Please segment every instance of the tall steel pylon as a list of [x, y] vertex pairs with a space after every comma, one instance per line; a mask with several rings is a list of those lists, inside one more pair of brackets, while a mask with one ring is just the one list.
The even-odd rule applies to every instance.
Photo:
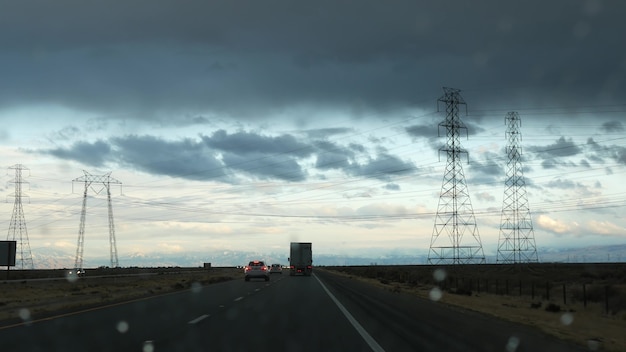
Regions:
[[[111, 194], [110, 188], [111, 184], [119, 184], [121, 188], [121, 182], [111, 177], [110, 176], [110, 172], [104, 175], [92, 175], [86, 171], [84, 171], [84, 176], [74, 179], [73, 182], [79, 182], [84, 183], [84, 187], [82, 207], [77, 247], [74, 269], [83, 269], [83, 260], [84, 238], [85, 229], [86, 207], [88, 189], [91, 188], [97, 195], [104, 189], [106, 189], [108, 206], [109, 234], [111, 267], [118, 267], [119, 265], [118, 259], [113, 215], [112, 211]], [[94, 184], [101, 185], [103, 188], [96, 189], [94, 188]]]
[[443, 178], [442, 186], [428, 257], [429, 264], [472, 264], [485, 263], [485, 258], [462, 167], [461, 154], [468, 154], [461, 146], [459, 138], [460, 130], [468, 130], [459, 117], [459, 105], [466, 105], [458, 89], [444, 88], [444, 95], [437, 100], [446, 104], [446, 119], [438, 125], [438, 130], [442, 127], [446, 128], [447, 144], [439, 152], [446, 152], [447, 163]]
[[538, 262], [538, 258], [531, 215], [527, 195], [521, 160], [522, 150], [520, 143], [522, 138], [520, 130], [521, 120], [517, 112], [509, 112], [505, 117], [507, 142], [506, 153], [508, 157], [501, 220], [497, 258], [496, 263], [519, 263]]
[[16, 164], [8, 168], [15, 170], [15, 177], [13, 183], [15, 184], [14, 203], [14, 207], [7, 235], [7, 240], [16, 241], [16, 267], [23, 269], [34, 269], [32, 254], [29, 243], [28, 234], [22, 204], [22, 198], [27, 196], [22, 193], [22, 184], [27, 183], [22, 180], [22, 171], [29, 169], [20, 164]]

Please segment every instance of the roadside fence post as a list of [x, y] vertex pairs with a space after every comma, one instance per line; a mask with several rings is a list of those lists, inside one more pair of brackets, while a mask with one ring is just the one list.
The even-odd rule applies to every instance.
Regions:
[[605, 313], [608, 314], [609, 312], [609, 287], [607, 284], [605, 287]]

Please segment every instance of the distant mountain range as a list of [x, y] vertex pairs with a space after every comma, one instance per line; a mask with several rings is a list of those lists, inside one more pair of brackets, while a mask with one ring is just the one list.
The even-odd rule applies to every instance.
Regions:
[[[199, 267], [208, 262], [213, 266], [234, 266], [243, 265], [252, 259], [263, 259], [269, 263], [287, 264], [288, 253], [265, 253], [223, 250], [211, 252], [158, 253], [145, 254], [141, 253], [119, 256], [119, 265], [123, 267], [171, 267], [175, 266], [186, 267]], [[538, 254], [540, 262], [566, 262], [570, 263], [591, 262], [626, 262], [626, 244], [622, 245], [602, 246], [592, 246], [580, 248], [538, 248]], [[396, 265], [427, 264], [427, 250], [423, 252], [415, 255], [392, 254], [384, 255], [367, 255], [357, 256], [314, 253], [314, 265]], [[33, 250], [33, 262], [36, 269], [47, 269], [70, 268], [74, 266], [75, 254], [45, 249]], [[102, 266], [110, 266], [110, 258], [102, 256], [95, 258], [84, 258], [84, 268], [94, 268]], [[496, 256], [486, 256], [487, 263], [496, 263]]]

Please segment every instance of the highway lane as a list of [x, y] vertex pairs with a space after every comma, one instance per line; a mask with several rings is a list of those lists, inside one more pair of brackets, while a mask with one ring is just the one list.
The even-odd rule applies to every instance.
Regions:
[[[561, 341], [550, 338], [531, 328], [506, 322], [463, 310], [452, 309], [440, 304], [388, 291], [318, 270], [313, 277], [290, 277], [286, 274], [273, 276], [270, 282], [237, 280], [202, 287], [198, 285], [187, 291], [125, 303], [53, 318], [24, 325], [0, 328], [0, 343], [3, 351], [249, 351], [370, 351], [374, 350], [399, 351], [504, 351], [536, 351], [540, 350], [561, 351], [583, 350]], [[374, 342], [367, 342], [369, 336]]]
[[198, 286], [188, 291], [141, 300], [33, 322], [27, 325], [0, 328], [0, 339], [3, 351], [206, 351], [323, 351], [371, 351], [369, 347], [336, 306], [313, 277], [290, 277], [286, 275], [273, 275], [271, 281], [254, 280], [246, 282], [242, 279], [202, 287]]

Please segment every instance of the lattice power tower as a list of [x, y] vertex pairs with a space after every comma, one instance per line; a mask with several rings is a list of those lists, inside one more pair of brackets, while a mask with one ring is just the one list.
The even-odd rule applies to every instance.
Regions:
[[[111, 184], [119, 184], [121, 188], [121, 182], [111, 177], [110, 176], [110, 172], [104, 175], [92, 175], [84, 170], [84, 176], [74, 179], [73, 182], [80, 182], [84, 183], [84, 189], [82, 207], [79, 232], [75, 263], [75, 269], [83, 269], [83, 260], [84, 238], [87, 195], [88, 189], [91, 188], [97, 195], [105, 189], [107, 193], [108, 209], [110, 253], [111, 261], [111, 267], [115, 268], [119, 266], [116, 242], [111, 200], [111, 192], [110, 190]], [[94, 188], [94, 184], [103, 187], [98, 189]]]
[[498, 249], [496, 263], [519, 263], [538, 262], [538, 257], [536, 247], [532, 222], [527, 195], [521, 160], [522, 149], [520, 145], [521, 139], [520, 129], [521, 125], [521, 120], [517, 112], [509, 112], [505, 118], [507, 129], [506, 134], [508, 142], [506, 148], [507, 157], [508, 155], [506, 174]]
[[34, 265], [29, 243], [28, 234], [22, 204], [22, 198], [27, 196], [22, 193], [22, 184], [27, 183], [22, 180], [22, 170], [29, 170], [24, 166], [20, 164], [16, 164], [8, 168], [15, 170], [15, 177], [13, 183], [15, 184], [14, 207], [8, 231], [7, 240], [16, 241], [16, 267], [23, 269], [34, 269]]
[[461, 154], [468, 154], [461, 146], [459, 136], [460, 130], [464, 129], [467, 134], [467, 129], [459, 117], [459, 105], [466, 104], [460, 94], [460, 90], [451, 88], [444, 88], [444, 95], [437, 101], [446, 103], [446, 119], [440, 123], [438, 128], [446, 127], [447, 145], [439, 150], [446, 152], [447, 164], [444, 174], [428, 258], [429, 264], [469, 264], [486, 263], [481, 242], [462, 167]]

